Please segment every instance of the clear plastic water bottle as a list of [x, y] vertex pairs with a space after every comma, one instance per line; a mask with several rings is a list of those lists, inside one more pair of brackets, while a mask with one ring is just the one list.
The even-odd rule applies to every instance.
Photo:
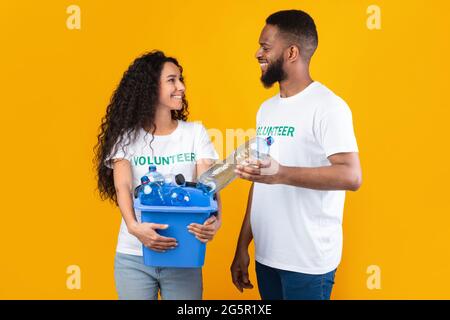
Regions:
[[163, 196], [162, 187], [159, 183], [153, 182], [149, 182], [143, 185], [142, 186], [142, 191], [140, 199], [142, 204], [147, 205], [151, 205], [156, 206], [165, 204]]
[[234, 171], [236, 169], [236, 165], [241, 165], [245, 162], [248, 162], [252, 160], [264, 160], [268, 158], [270, 146], [274, 141], [272, 137], [269, 137], [265, 139], [260, 137], [255, 137], [240, 146], [226, 158], [224, 162], [218, 162], [201, 175], [198, 180], [197, 187], [201, 189], [206, 193], [212, 194], [217, 192], [224, 188], [237, 177]]
[[147, 173], [148, 179], [149, 177], [150, 182], [155, 183], [159, 183], [157, 184], [163, 185], [165, 181], [165, 179], [163, 175], [161, 173], [157, 172], [157, 169], [155, 165], [151, 165], [150, 167], [149, 165], [149, 172]]
[[164, 177], [164, 181], [166, 185], [170, 185], [168, 184], [174, 185], [176, 184], [175, 177], [175, 175], [170, 173], [169, 174], [165, 174]]
[[141, 184], [140, 189], [145, 193], [143, 194], [147, 194], [149, 193], [148, 188], [149, 186], [148, 185], [150, 182], [149, 178], [147, 177], [149, 176], [143, 176], [141, 179]]
[[147, 176], [143, 176], [142, 178], [141, 176], [141, 184], [135, 188], [134, 193], [134, 198], [138, 198], [139, 194], [139, 192], [143, 191], [143, 190], [148, 183], [150, 182], [148, 177]]
[[170, 190], [169, 195], [170, 202], [172, 206], [187, 206], [190, 201], [190, 196], [188, 192], [184, 189], [180, 187], [175, 187]]
[[186, 186], [186, 183], [190, 184], [188, 183], [190, 182], [186, 182], [184, 176], [181, 174], [179, 174], [175, 175], [170, 173], [164, 175], [165, 183], [165, 185], [179, 186], [183, 187]]

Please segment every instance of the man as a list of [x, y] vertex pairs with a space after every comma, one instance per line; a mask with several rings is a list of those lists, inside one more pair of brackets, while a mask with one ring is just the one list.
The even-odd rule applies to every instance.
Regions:
[[260, 47], [256, 53], [262, 72], [261, 80], [265, 87], [270, 87], [278, 81], [280, 93], [264, 102], [257, 113], [257, 136], [271, 139], [270, 160], [237, 167], [236, 173], [242, 178], [253, 181], [231, 271], [233, 283], [240, 290], [253, 287], [248, 276], [249, 257], [248, 246], [253, 238], [255, 243], [256, 272], [261, 299], [329, 299], [334, 282], [335, 272], [340, 262], [342, 250], [342, 217], [346, 190], [357, 191], [362, 181], [357, 145], [352, 124], [352, 114], [346, 103], [322, 84], [311, 79], [309, 71], [310, 60], [317, 47], [318, 40], [315, 22], [306, 12], [295, 10], [277, 12], [268, 17], [259, 39]]

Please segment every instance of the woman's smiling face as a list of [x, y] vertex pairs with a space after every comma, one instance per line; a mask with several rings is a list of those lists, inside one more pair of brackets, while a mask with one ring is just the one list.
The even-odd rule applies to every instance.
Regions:
[[166, 62], [163, 67], [160, 78], [159, 103], [160, 106], [168, 108], [171, 110], [181, 110], [183, 106], [183, 101], [185, 89], [180, 69], [178, 66], [171, 62]]

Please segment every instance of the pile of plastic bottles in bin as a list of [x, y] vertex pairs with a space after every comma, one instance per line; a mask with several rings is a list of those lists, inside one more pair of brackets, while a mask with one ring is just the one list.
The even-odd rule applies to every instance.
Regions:
[[[224, 188], [236, 178], [235, 169], [237, 164], [241, 164], [251, 159], [265, 160], [268, 156], [270, 147], [274, 142], [272, 137], [263, 138], [259, 137], [255, 137], [243, 144], [233, 152], [222, 162], [217, 162], [199, 177], [198, 182], [186, 182], [183, 175], [179, 174], [175, 176], [174, 174], [163, 175], [158, 172], [155, 165], [150, 165], [148, 173], [141, 178], [141, 185], [136, 188], [134, 194], [135, 198], [139, 198], [141, 204], [151, 206], [191, 206], [192, 198], [193, 194], [199, 194], [212, 196]], [[196, 196], [195, 202], [200, 199]]]
[[153, 165], [149, 167], [149, 172], [141, 178], [141, 185], [136, 188], [134, 194], [135, 198], [139, 198], [142, 205], [161, 206], [189, 206], [191, 200], [191, 196], [188, 190], [189, 187], [197, 188], [201, 187], [196, 183], [186, 182], [182, 174], [174, 175], [173, 174], [163, 175], [157, 171], [156, 166]]

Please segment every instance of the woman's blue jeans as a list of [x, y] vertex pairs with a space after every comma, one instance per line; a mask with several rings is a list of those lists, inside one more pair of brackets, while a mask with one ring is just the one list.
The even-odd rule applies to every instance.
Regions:
[[162, 298], [166, 300], [201, 300], [203, 288], [202, 281], [202, 268], [180, 268], [152, 267], [144, 265], [142, 256], [138, 256], [120, 253], [116, 253], [114, 268], [115, 281], [119, 299], [124, 300], [157, 300], [159, 291]]

